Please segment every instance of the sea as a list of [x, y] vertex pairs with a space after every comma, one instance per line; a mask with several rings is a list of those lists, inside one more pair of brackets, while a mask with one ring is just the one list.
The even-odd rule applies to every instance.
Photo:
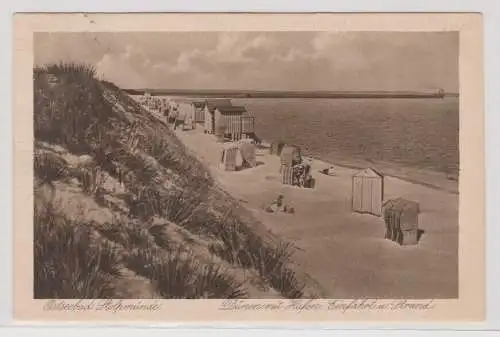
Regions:
[[459, 97], [445, 97], [443, 98], [373, 98], [369, 99], [349, 98], [324, 99], [284, 98], [263, 98], [233, 99], [233, 105], [244, 105], [256, 118], [255, 126], [258, 137], [269, 142], [281, 140], [288, 144], [299, 145], [304, 154], [332, 162], [345, 163], [380, 163], [417, 169], [422, 169], [454, 175], [458, 175], [459, 165]]

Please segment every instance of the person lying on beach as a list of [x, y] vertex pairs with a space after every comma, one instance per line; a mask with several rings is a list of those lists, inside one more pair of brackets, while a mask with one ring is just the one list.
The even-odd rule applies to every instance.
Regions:
[[335, 175], [335, 170], [334, 166], [330, 166], [329, 168], [326, 168], [320, 171], [321, 173], [326, 175], [333, 176]]

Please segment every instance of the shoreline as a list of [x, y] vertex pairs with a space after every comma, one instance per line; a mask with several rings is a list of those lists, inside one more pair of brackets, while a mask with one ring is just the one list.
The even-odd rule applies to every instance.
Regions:
[[[424, 233], [418, 242], [418, 246], [405, 249], [384, 238], [384, 218], [353, 212], [350, 205], [351, 179], [354, 170], [341, 165], [333, 177], [321, 175], [318, 171], [329, 166], [326, 161], [313, 159], [311, 165], [317, 184], [314, 189], [304, 189], [282, 184], [278, 170], [281, 158], [270, 154], [266, 147], [259, 147], [256, 154], [262, 163], [254, 168], [237, 171], [225, 171], [218, 166], [220, 144], [210, 135], [205, 134], [200, 130], [175, 132], [192, 154], [205, 163], [214, 174], [214, 179], [221, 188], [236, 199], [272, 236], [293, 244], [297, 249], [289, 266], [299, 274], [299, 279], [307, 285], [308, 292], [321, 297], [323, 292], [332, 298], [374, 297], [381, 298], [456, 298], [458, 291], [456, 260], [458, 249], [458, 198], [444, 189], [428, 188], [425, 184], [409, 182], [398, 177], [386, 180], [384, 198], [388, 200], [399, 196], [418, 202], [422, 213], [418, 224]], [[297, 207], [294, 215], [270, 213], [264, 211], [262, 207], [267, 201], [274, 200], [277, 194], [282, 194], [290, 205]], [[373, 274], [372, 266], [382, 261], [386, 267]], [[359, 245], [363, 249], [352, 249], [353, 242]], [[394, 277], [401, 277], [401, 282], [394, 284]], [[370, 287], [363, 281], [371, 277]], [[413, 261], [409, 269], [408, 260]], [[405, 272], [401, 274], [401, 268], [405, 268]], [[347, 258], [352, 263], [346, 264]]]
[[[368, 167], [373, 167], [385, 176], [399, 179], [404, 181], [421, 185], [433, 189], [450, 193], [455, 195], [459, 195], [459, 170], [449, 173], [441, 171], [431, 167], [420, 167], [409, 164], [385, 161], [378, 161], [367, 159], [357, 159], [352, 156], [339, 154], [329, 154], [313, 153], [302, 148], [302, 152], [304, 156], [323, 163], [327, 166], [336, 166], [354, 170], [361, 170]], [[177, 90], [176, 95], [170, 96], [190, 101], [192, 98], [181, 90]], [[361, 94], [380, 94], [380, 92], [363, 92], [330, 92], [327, 94]], [[262, 138], [262, 145], [270, 146], [270, 142]], [[452, 93], [445, 94], [444, 98], [457, 97]], [[302, 97], [286, 96], [279, 97], [292, 99]], [[272, 98], [264, 96], [253, 96], [249, 98]], [[250, 97], [236, 97], [231, 96], [231, 98], [238, 99], [245, 99]], [[405, 94], [412, 93], [402, 91], [397, 94]], [[325, 92], [316, 92], [316, 94], [322, 94]], [[355, 98], [342, 96], [341, 98]], [[154, 91], [150, 94], [155, 95]], [[192, 91], [195, 92], [199, 94], [199, 91]], [[267, 91], [263, 93], [269, 94]], [[304, 92], [299, 93], [304, 95]], [[255, 93], [262, 93], [257, 91]]]
[[[361, 170], [368, 167], [372, 167], [385, 176], [402, 180], [407, 182], [416, 184], [433, 189], [450, 193], [450, 194], [459, 195], [459, 181], [447, 179], [445, 173], [426, 169], [419, 169], [393, 163], [381, 162], [364, 162], [360, 160], [350, 159], [337, 160], [332, 160], [320, 155], [312, 155], [301, 149], [303, 158], [310, 159], [326, 168], [330, 166], [337, 166], [343, 168], [357, 170]], [[262, 140], [261, 146], [268, 150], [271, 145], [268, 141]], [[404, 170], [407, 172], [398, 172], [398, 170]]]
[[[432, 189], [449, 193], [455, 195], [459, 195], [459, 178], [454, 180], [448, 179], [446, 173], [437, 171], [430, 169], [424, 169], [414, 168], [400, 164], [387, 162], [371, 162], [353, 159], [344, 157], [340, 160], [331, 160], [324, 155], [312, 155], [301, 149], [304, 158], [308, 158], [325, 167], [334, 166], [354, 170], [361, 170], [368, 167], [372, 167], [385, 176], [401, 180], [406, 182], [420, 185]], [[268, 141], [262, 138], [260, 147], [269, 149], [272, 144]]]

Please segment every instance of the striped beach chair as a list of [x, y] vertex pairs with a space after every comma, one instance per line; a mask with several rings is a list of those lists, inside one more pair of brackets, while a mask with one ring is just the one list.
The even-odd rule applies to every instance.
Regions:
[[221, 154], [219, 167], [224, 170], [227, 171], [236, 171], [237, 157], [239, 150], [238, 145], [234, 143], [230, 143], [222, 146], [221, 150]]
[[283, 166], [282, 164], [281, 170], [282, 184], [289, 185], [294, 185], [295, 183], [295, 171], [293, 166]]

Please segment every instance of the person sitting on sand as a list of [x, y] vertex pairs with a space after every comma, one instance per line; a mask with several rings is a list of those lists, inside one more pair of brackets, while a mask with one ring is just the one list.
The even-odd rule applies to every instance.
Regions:
[[273, 201], [266, 209], [266, 211], [272, 213], [283, 210], [284, 206], [284, 197], [283, 195], [279, 195], [276, 200]]
[[334, 166], [330, 166], [329, 170], [328, 168], [328, 173], [326, 173], [330, 176], [334, 176], [335, 174], [335, 170]]
[[283, 195], [279, 195], [276, 201], [276, 204], [279, 210], [282, 210], [284, 206], [284, 197]]

